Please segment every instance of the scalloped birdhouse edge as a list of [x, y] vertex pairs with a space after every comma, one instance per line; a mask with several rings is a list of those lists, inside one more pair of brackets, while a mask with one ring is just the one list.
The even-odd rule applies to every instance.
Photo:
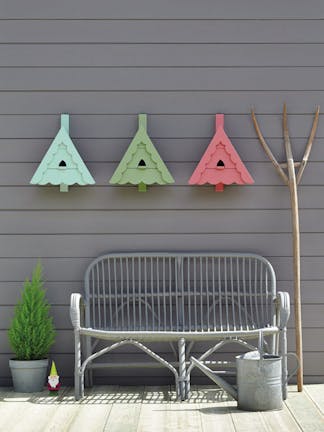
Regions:
[[60, 186], [60, 192], [67, 192], [70, 185], [77, 184], [82, 186], [95, 184], [95, 181], [76, 148], [69, 134], [69, 114], [61, 114], [61, 126], [59, 130], [31, 179], [30, 184], [37, 185], [44, 185], [51, 184]]
[[254, 183], [253, 179], [226, 133], [224, 129], [224, 114], [216, 114], [215, 119], [215, 133], [212, 139], [195, 169], [188, 182], [191, 185], [197, 185], [210, 184], [215, 186], [216, 193], [224, 191], [224, 185], [236, 184], [241, 185]]
[[174, 183], [174, 179], [155, 147], [147, 132], [147, 114], [138, 114], [138, 129], [119, 164], [108, 182], [114, 185], [123, 185], [128, 184], [137, 185], [140, 192], [145, 192], [148, 185], [157, 184], [162, 185]]

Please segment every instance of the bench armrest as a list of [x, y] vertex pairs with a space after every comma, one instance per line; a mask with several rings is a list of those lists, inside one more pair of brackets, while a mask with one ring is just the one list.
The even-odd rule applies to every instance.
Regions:
[[72, 324], [75, 330], [76, 330], [80, 329], [81, 325], [81, 321], [83, 316], [83, 304], [84, 306], [82, 295], [79, 293], [73, 293], [71, 294], [70, 303], [70, 316]]
[[278, 292], [277, 295], [276, 299], [277, 313], [277, 326], [281, 329], [285, 328], [287, 325], [289, 319], [290, 313], [290, 297], [288, 292]]

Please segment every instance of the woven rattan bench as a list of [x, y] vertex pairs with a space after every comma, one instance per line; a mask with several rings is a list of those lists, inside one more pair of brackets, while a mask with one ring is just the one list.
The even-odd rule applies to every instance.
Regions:
[[[110, 253], [99, 257], [90, 264], [85, 273], [85, 289], [84, 296], [78, 293], [71, 294], [70, 315], [74, 329], [75, 345], [75, 398], [80, 399], [84, 394], [84, 376], [86, 372], [89, 385], [92, 385], [92, 371], [97, 368], [112, 367], [111, 363], [95, 362], [97, 358], [123, 345], [134, 345], [154, 359], [154, 362], [132, 363], [124, 364], [123, 367], [152, 367], [158, 365], [168, 368], [174, 375], [178, 398], [187, 399], [190, 387], [190, 373], [192, 369], [188, 361], [194, 342], [207, 342], [208, 350], [199, 358], [211, 367], [222, 362], [208, 360], [209, 356], [228, 343], [237, 343], [249, 350], [257, 346], [260, 334], [265, 341], [266, 350], [270, 353], [283, 355], [283, 383], [287, 375], [286, 355], [287, 350], [286, 327], [289, 316], [289, 295], [285, 292], [276, 293], [276, 277], [271, 264], [262, 256], [240, 253], [143, 253]], [[151, 342], [167, 342], [172, 345], [178, 359], [174, 362], [168, 361], [146, 345]], [[108, 340], [109, 345], [96, 351], [98, 340]], [[286, 397], [286, 387], [284, 383], [282, 396]], [[234, 367], [230, 361], [225, 364]]]

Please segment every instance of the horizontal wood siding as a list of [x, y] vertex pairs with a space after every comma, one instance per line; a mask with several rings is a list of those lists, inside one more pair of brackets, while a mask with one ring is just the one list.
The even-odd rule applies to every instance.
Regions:
[[[145, 0], [84, 0], [45, 2], [41, 0], [30, 0], [25, 4], [17, 0], [2, 0], [0, 7], [0, 384], [10, 382], [8, 364], [11, 353], [7, 338], [7, 330], [24, 280], [31, 272], [39, 257], [43, 262], [48, 296], [57, 329], [57, 338], [51, 354], [65, 383], [71, 383], [73, 371], [73, 337], [68, 311], [70, 293], [82, 290], [83, 274], [90, 260], [106, 251], [164, 250], [251, 251], [265, 256], [273, 263], [278, 279], [278, 290], [288, 290], [293, 297], [291, 235], [289, 193], [266, 158], [257, 140], [250, 117], [250, 109], [254, 106], [264, 134], [279, 161], [285, 159], [282, 137], [281, 111], [284, 101], [288, 106], [290, 134], [296, 161], [301, 159], [311, 126], [315, 105], [324, 105], [324, 3], [320, 0], [297, 2], [290, 0], [261, 1], [257, 0], [203, 0], [196, 2]], [[301, 232], [303, 321], [306, 383], [322, 381], [324, 377], [324, 265], [324, 115], [321, 115], [315, 144], [299, 190]], [[216, 112], [225, 112], [225, 128], [256, 182], [249, 187], [227, 186], [223, 194], [216, 194], [211, 187], [188, 187], [187, 182], [214, 132], [214, 116]], [[175, 179], [175, 186], [152, 187], [144, 194], [131, 187], [111, 187], [108, 182], [136, 130], [139, 112], [148, 112], [148, 131]], [[29, 181], [57, 131], [61, 111], [70, 113], [70, 134], [96, 181], [96, 186], [71, 187], [68, 194], [59, 193], [58, 188], [30, 186]], [[131, 371], [117, 370], [97, 371], [100, 383], [165, 383], [171, 380], [170, 372], [158, 369]], [[131, 348], [124, 348], [110, 357], [115, 361], [142, 356]], [[295, 348], [293, 316], [289, 323], [289, 351]], [[169, 347], [162, 345], [157, 348], [166, 356], [170, 356]], [[203, 350], [202, 344], [196, 344], [197, 353]]]
[[216, 5], [210, 0], [203, 0], [199, 2], [191, 2], [184, 7], [182, 0], [167, 0], [162, 3], [155, 0], [138, 0], [130, 2], [130, 0], [114, 0], [108, 3], [104, 0], [95, 0], [90, 3], [86, 0], [79, 0], [76, 8], [74, 3], [63, 0], [57, 0], [55, 4], [48, 5], [41, 0], [29, 0], [28, 7], [22, 8], [20, 0], [4, 0], [2, 6], [2, 17], [8, 19], [87, 19], [154, 19], [191, 19], [233, 19], [237, 20], [262, 19], [317, 19], [324, 18], [324, 6], [321, 0], [310, 0], [307, 6], [303, 3], [292, 4], [290, 0], [274, 0], [270, 3], [266, 1], [252, 0], [247, 0], [243, 3], [236, 0], [219, 0]]

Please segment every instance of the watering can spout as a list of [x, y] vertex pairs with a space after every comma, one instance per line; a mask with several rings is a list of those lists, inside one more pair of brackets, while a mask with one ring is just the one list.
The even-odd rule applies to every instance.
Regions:
[[225, 390], [228, 393], [236, 400], [238, 400], [238, 393], [236, 389], [214, 372], [203, 364], [202, 362], [193, 357], [190, 358], [190, 359], [192, 363], [206, 375], [219, 386]]

